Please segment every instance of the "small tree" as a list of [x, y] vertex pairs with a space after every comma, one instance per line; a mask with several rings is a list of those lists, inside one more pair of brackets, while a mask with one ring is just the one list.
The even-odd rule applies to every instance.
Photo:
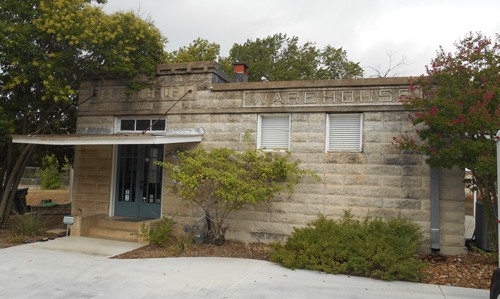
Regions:
[[38, 173], [40, 180], [40, 184], [43, 189], [47, 189], [52, 190], [61, 188], [61, 174], [59, 170], [59, 164], [54, 154], [50, 155], [45, 155], [42, 159], [42, 166]]
[[496, 192], [496, 167], [495, 136], [500, 127], [500, 35], [496, 35], [496, 41], [492, 41], [479, 33], [475, 34], [471, 33], [455, 44], [457, 51], [453, 54], [447, 53], [441, 48], [431, 65], [427, 70], [428, 76], [423, 76], [415, 80], [414, 84], [420, 88], [422, 93], [413, 95], [404, 99], [405, 107], [411, 111], [411, 121], [421, 129], [417, 131], [418, 140], [407, 134], [396, 140], [401, 148], [416, 149], [428, 155], [427, 163], [434, 167], [457, 167], [471, 170], [472, 176], [469, 185], [473, 190], [477, 190], [484, 201], [487, 210], [494, 211], [498, 199]]
[[249, 204], [254, 205], [270, 201], [276, 194], [285, 189], [291, 196], [294, 187], [304, 175], [318, 176], [311, 171], [299, 169], [299, 161], [289, 161], [290, 153], [272, 152], [265, 152], [261, 150], [251, 149], [241, 153], [231, 149], [223, 148], [217, 148], [207, 151], [201, 146], [192, 150], [179, 153], [180, 162], [178, 166], [166, 162], [162, 165], [171, 169], [171, 179], [175, 182], [173, 191], [186, 201], [196, 204], [204, 211], [210, 224], [211, 242], [220, 244], [224, 241], [225, 227], [225, 221], [230, 214]]

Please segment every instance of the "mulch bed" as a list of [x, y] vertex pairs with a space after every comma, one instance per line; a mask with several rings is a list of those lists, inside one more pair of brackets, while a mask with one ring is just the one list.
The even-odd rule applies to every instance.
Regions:
[[[491, 276], [497, 264], [491, 254], [474, 252], [469, 252], [468, 254], [456, 256], [445, 256], [434, 254], [424, 255], [420, 258], [429, 264], [429, 267], [424, 271], [430, 276], [421, 282], [425, 283], [480, 289], [489, 289]], [[209, 244], [191, 244], [184, 250], [180, 250], [173, 248], [163, 248], [158, 246], [148, 245], [130, 252], [119, 255], [113, 258], [124, 259], [153, 258], [180, 257], [229, 257], [267, 260], [271, 249], [269, 245], [258, 243], [247, 243], [227, 240], [224, 244], [220, 246]]]

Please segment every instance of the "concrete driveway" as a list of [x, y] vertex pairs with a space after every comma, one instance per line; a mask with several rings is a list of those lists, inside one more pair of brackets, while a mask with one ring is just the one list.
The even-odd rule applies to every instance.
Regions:
[[302, 270], [290, 270], [273, 263], [257, 260], [226, 258], [170, 258], [125, 260], [108, 258], [114, 255], [138, 248], [140, 244], [79, 237], [65, 237], [50, 241], [0, 249], [0, 297], [5, 298], [250, 298], [377, 298], [449, 298], [488, 298], [489, 291], [454, 287], [402, 282], [387, 282], [364, 278], [334, 275]]

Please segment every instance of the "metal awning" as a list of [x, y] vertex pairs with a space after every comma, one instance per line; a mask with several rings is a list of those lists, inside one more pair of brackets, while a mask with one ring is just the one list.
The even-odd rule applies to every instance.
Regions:
[[165, 132], [158, 132], [142, 134], [138, 133], [96, 134], [75, 134], [53, 135], [12, 135], [12, 143], [38, 144], [41, 145], [108, 145], [131, 144], [165, 144], [184, 143], [201, 142], [204, 130], [200, 128], [194, 129], [169, 129]]

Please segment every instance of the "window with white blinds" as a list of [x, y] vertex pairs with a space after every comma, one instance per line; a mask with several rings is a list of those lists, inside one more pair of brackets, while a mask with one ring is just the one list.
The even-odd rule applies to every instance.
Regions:
[[338, 151], [361, 152], [362, 138], [362, 114], [356, 113], [351, 114], [328, 114], [327, 119], [327, 147], [326, 151]]
[[258, 141], [257, 147], [259, 148], [271, 150], [278, 149], [289, 149], [290, 131], [290, 115], [259, 115], [259, 122], [258, 134], [257, 143]]

